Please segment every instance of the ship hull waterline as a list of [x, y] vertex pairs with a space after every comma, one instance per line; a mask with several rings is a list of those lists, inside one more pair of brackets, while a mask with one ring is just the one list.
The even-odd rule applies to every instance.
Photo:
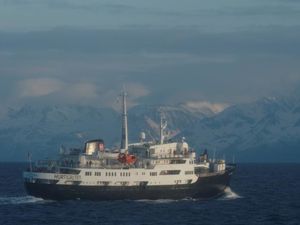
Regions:
[[49, 184], [25, 182], [25, 187], [28, 194], [35, 197], [51, 200], [90, 200], [97, 201], [120, 200], [134, 200], [147, 199], [151, 200], [164, 199], [183, 199], [187, 198], [200, 199], [211, 199], [223, 195], [225, 190], [229, 185], [231, 176], [234, 169], [230, 169], [221, 174], [216, 174], [205, 176], [200, 176], [196, 182], [192, 184], [177, 185], [151, 186], [150, 185], [144, 186], [94, 186], [72, 185], [67, 185]]

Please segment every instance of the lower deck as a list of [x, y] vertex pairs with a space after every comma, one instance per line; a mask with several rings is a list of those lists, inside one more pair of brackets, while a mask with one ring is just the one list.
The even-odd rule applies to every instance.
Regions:
[[77, 185], [75, 184], [71, 185], [55, 184], [37, 183], [33, 183], [25, 181], [25, 187], [29, 195], [46, 199], [54, 199], [58, 200], [77, 199], [100, 200], [143, 199], [171, 199], [194, 198], [211, 198], [222, 194], [225, 188], [229, 185], [231, 176], [233, 172], [234, 168], [229, 168], [224, 173], [207, 176], [198, 177], [195, 183], [185, 184], [159, 185], [149, 185], [146, 181], [134, 186], [113, 186]]

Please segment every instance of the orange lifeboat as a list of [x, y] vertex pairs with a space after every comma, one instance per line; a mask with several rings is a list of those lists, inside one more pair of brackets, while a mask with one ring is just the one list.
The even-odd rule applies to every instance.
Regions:
[[126, 153], [120, 153], [118, 157], [118, 161], [125, 164], [131, 164], [135, 163], [137, 159], [136, 158], [134, 155], [124, 154]]

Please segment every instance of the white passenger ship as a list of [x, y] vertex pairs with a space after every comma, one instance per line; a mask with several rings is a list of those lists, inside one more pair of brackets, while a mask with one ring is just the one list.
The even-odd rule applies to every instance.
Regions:
[[84, 150], [74, 149], [60, 151], [60, 159], [39, 161], [29, 166], [28, 170], [23, 172], [25, 187], [29, 195], [46, 199], [55, 199], [59, 200], [76, 199], [103, 200], [140, 199], [169, 199], [198, 198], [203, 199], [215, 197], [223, 194], [225, 189], [229, 184], [231, 176], [235, 168], [232, 164], [226, 165], [224, 160], [209, 160], [206, 150], [199, 158], [196, 158], [196, 153], [190, 149], [184, 138], [177, 142], [171, 142], [165, 139], [164, 133], [166, 126], [166, 122], [162, 117], [160, 123], [160, 140], [153, 142], [147, 142], [144, 132], [140, 134], [140, 142], [132, 144], [128, 144], [127, 114], [126, 105], [126, 93], [123, 93], [122, 135], [121, 148], [116, 150], [109, 150], [105, 148], [104, 142], [102, 139], [86, 141]]

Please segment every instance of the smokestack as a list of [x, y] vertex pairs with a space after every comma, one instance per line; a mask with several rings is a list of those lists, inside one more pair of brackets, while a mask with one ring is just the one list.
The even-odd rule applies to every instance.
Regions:
[[126, 98], [127, 94], [124, 89], [122, 96], [122, 110], [123, 108], [122, 117], [122, 128], [121, 145], [121, 149], [127, 150], [128, 148], [128, 133], [127, 116], [127, 111]]

